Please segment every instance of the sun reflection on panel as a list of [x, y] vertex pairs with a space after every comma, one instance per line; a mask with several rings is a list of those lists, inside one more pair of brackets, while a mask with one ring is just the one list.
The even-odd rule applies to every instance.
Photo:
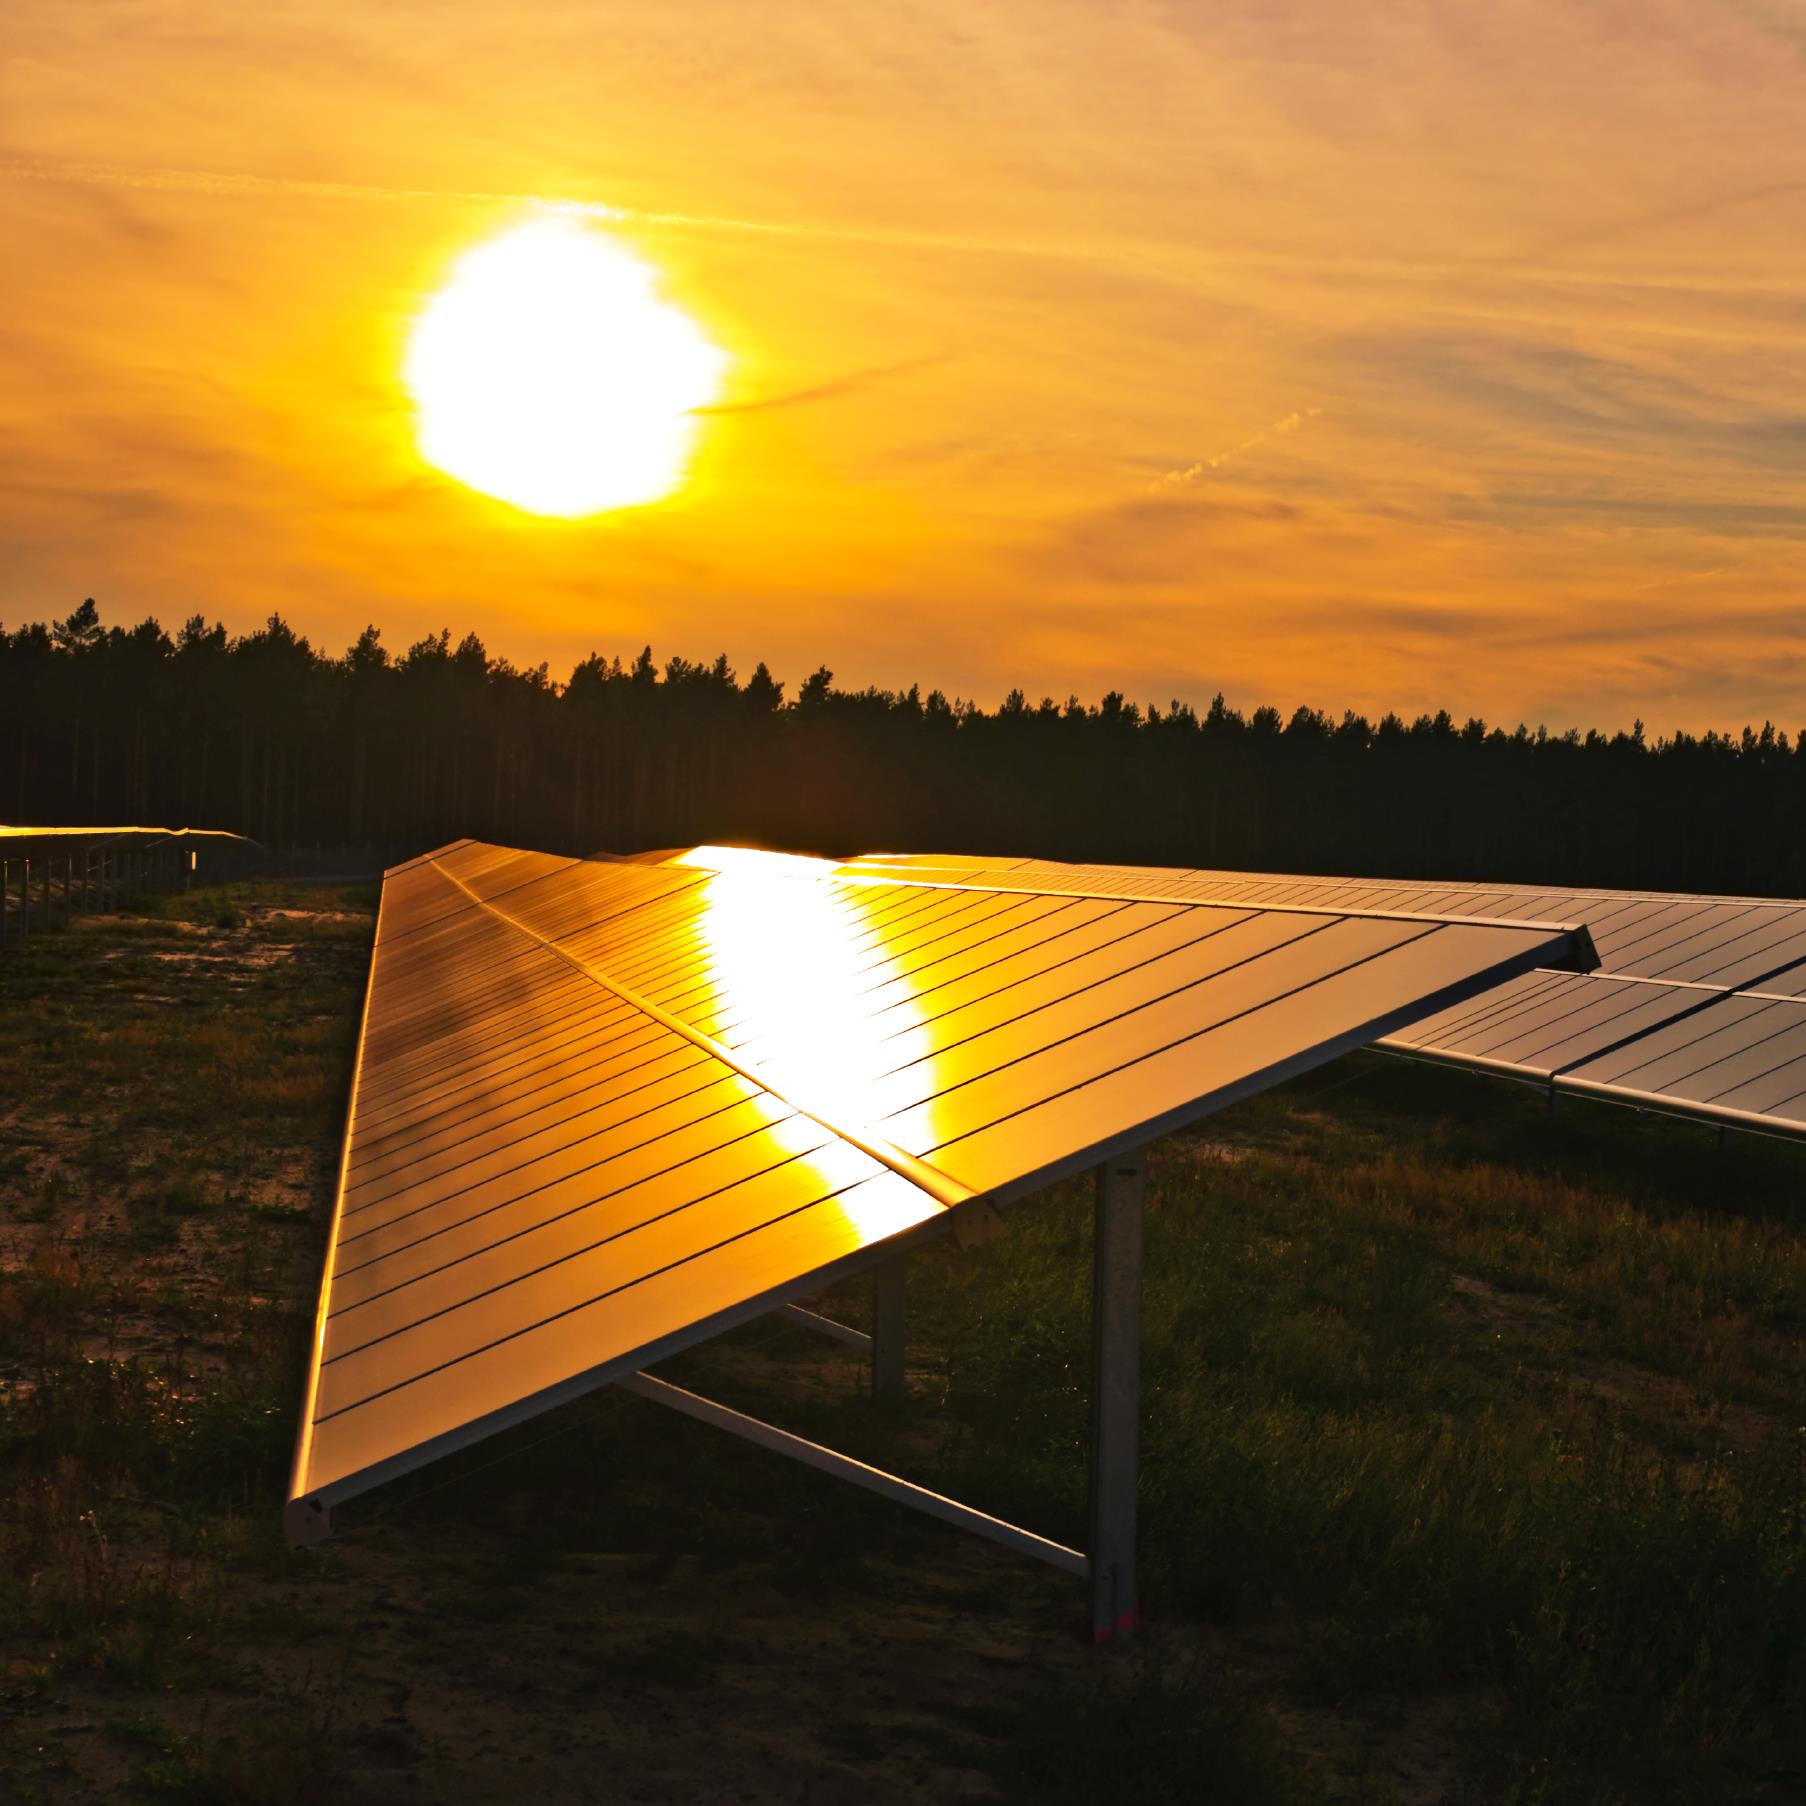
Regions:
[[721, 1037], [762, 1078], [800, 1107], [856, 1131], [916, 1098], [923, 1088], [922, 1072], [889, 1077], [930, 1050], [925, 1012], [905, 987], [890, 986], [878, 997], [875, 989], [898, 976], [898, 961], [886, 953], [882, 921], [874, 931], [865, 895], [828, 882], [835, 868], [827, 861], [739, 848], [698, 847], [678, 861], [713, 873], [703, 890], [700, 928], [719, 1005], [735, 1023], [758, 1023], [757, 1038], [744, 1038], [731, 1026]]
[[849, 1225], [861, 1245], [868, 1245], [902, 1232], [940, 1214], [944, 1206], [914, 1184], [890, 1172], [882, 1172], [871, 1179], [828, 1200], [823, 1207], [839, 1216]]

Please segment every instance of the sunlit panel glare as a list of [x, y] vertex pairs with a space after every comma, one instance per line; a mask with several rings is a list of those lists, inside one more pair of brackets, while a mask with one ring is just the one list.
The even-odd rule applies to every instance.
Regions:
[[[860, 1131], [930, 1088], [926, 1065], [900, 1072], [928, 1052], [929, 1040], [923, 1010], [908, 982], [899, 982], [899, 960], [887, 949], [882, 922], [876, 929], [856, 904], [858, 893], [825, 880], [833, 868], [824, 861], [737, 848], [698, 848], [681, 861], [714, 871], [704, 893], [701, 929], [724, 1020], [722, 1039], [796, 1106], [822, 1114], [839, 1127]], [[872, 1208], [883, 1213], [890, 1205], [874, 1194]]]
[[780, 853], [754, 848], [710, 844], [689, 849], [671, 861], [675, 865], [719, 872], [733, 872], [769, 877], [784, 875], [821, 878], [832, 869], [832, 862], [812, 856]]
[[450, 281], [420, 315], [409, 341], [403, 376], [416, 407], [419, 448], [427, 461], [468, 486], [532, 513], [569, 518], [654, 501], [670, 493], [684, 477], [697, 426], [694, 411], [715, 401], [726, 359], [686, 314], [659, 294], [655, 272], [588, 221], [554, 215], [525, 224], [469, 252], [457, 263]]
[[816, 1207], [847, 1224], [860, 1246], [894, 1235], [938, 1215], [943, 1206], [912, 1182], [886, 1171], [846, 1188], [846, 1171], [831, 1149], [827, 1154], [806, 1152], [823, 1134], [808, 1118], [796, 1117], [774, 1126], [770, 1135], [783, 1147], [802, 1156], [795, 1165], [809, 1173], [815, 1189], [822, 1193], [834, 1192]]

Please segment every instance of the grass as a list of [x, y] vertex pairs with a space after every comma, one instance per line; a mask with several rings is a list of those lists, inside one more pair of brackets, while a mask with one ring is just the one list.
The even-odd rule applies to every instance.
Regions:
[[[1599, 1113], [1552, 1125], [1513, 1090], [1367, 1058], [1218, 1120], [1211, 1140], [1167, 1142], [1153, 1164], [1146, 1268], [1144, 1530], [1151, 1609], [1250, 1638], [1277, 1621], [1295, 1626], [1286, 1682], [1295, 1699], [1368, 1705], [1461, 1692], [1471, 1700], [1463, 1781], [1493, 1798], [1527, 1801], [1793, 1797], [1806, 1781], [1806, 1259], [1798, 1218], [1799, 1152], [1744, 1138], [1723, 1152], [1699, 1130]], [[915, 1278], [914, 1332], [942, 1357], [911, 1414], [935, 1440], [927, 1481], [1073, 1542], [1083, 1534], [1089, 1196], [1071, 1185], [1018, 1214], [1007, 1241], [967, 1255], [936, 1254]], [[843, 1405], [817, 1410], [820, 1433], [882, 1457], [881, 1439]]]
[[[1144, 1591], [1151, 1632], [1127, 1657], [1098, 1659], [1076, 1635], [1084, 1604], [1074, 1584], [635, 1401], [604, 1393], [370, 1496], [324, 1555], [291, 1556], [277, 1530], [374, 898], [359, 892], [248, 884], [82, 922], [0, 962], [0, 1779], [6, 1800], [385, 1800], [407, 1783], [434, 1799], [775, 1798], [1549, 1803], [1798, 1799], [1806, 1784], [1806, 1245], [1797, 1204], [1806, 1151], [1598, 1109], [1552, 1121], [1515, 1089], [1365, 1056], [1241, 1107], [1154, 1151], [1149, 1202], [1144, 1370]], [[967, 1254], [942, 1246], [911, 1264], [911, 1396], [875, 1409], [847, 1352], [769, 1320], [674, 1362], [672, 1375], [1070, 1542], [1083, 1540], [1090, 1198], [1073, 1184], [1013, 1212], [1005, 1239]], [[858, 1322], [867, 1295], [848, 1286], [821, 1307]]]

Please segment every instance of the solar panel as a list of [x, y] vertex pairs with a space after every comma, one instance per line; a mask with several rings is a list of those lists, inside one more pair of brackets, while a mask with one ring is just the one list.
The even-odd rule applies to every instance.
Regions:
[[[1785, 900], [1494, 885], [1327, 878], [1017, 860], [986, 861], [929, 855], [875, 855], [842, 868], [951, 885], [1006, 886], [1067, 894], [1195, 898], [1256, 908], [1274, 905], [1455, 913], [1510, 919], [1578, 920], [1588, 924], [1600, 962], [1592, 973], [1522, 974], [1485, 995], [1429, 1017], [1381, 1042], [1391, 1050], [1526, 1079], [1550, 1088], [1781, 1135], [1806, 1135], [1806, 1084], [1793, 1060], [1806, 1058], [1806, 904]], [[1696, 1048], [1722, 1056], [1705, 1063], [1685, 1050]], [[1738, 1040], [1748, 1019], [1753, 1040], [1747, 1052]]]
[[713, 849], [661, 864], [567, 859], [464, 840], [391, 870], [384, 885], [290, 1508], [297, 1539], [337, 1501], [889, 1256], [902, 1238], [983, 1220], [997, 1206], [1532, 968], [1591, 960], [1584, 930], [1548, 922], [1085, 891], [1083, 884], [977, 882]]

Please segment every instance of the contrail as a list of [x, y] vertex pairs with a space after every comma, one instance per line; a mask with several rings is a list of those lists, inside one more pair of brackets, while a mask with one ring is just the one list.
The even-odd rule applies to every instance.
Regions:
[[14, 158], [0, 164], [0, 174], [12, 180], [158, 191], [226, 195], [286, 194], [393, 204], [422, 201], [533, 206], [613, 222], [786, 238], [798, 238], [1076, 261], [1114, 260], [1118, 254], [1090, 246], [1001, 239], [898, 228], [848, 227], [620, 207], [600, 202], [522, 192], [417, 188], [169, 169], [147, 169], [97, 163], [48, 163]]
[[1235, 446], [1185, 468], [1168, 471], [1151, 486], [1154, 492], [1197, 480], [1218, 469], [1271, 438], [1295, 432], [1305, 421], [1320, 414], [1322, 408], [1314, 406], [1284, 416]]

